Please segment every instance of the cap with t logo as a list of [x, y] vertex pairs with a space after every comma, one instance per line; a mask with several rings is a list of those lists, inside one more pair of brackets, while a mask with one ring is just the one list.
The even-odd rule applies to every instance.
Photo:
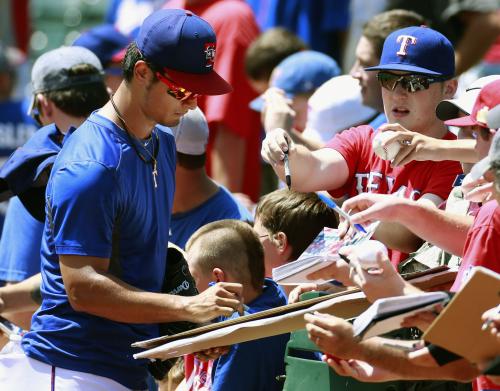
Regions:
[[413, 26], [394, 31], [385, 40], [379, 65], [365, 69], [369, 71], [383, 70], [392, 71], [404, 71], [419, 74], [438, 76], [445, 78], [450, 78], [454, 76], [455, 70], [455, 58], [453, 46], [445, 36], [438, 32], [430, 28], [423, 26]]

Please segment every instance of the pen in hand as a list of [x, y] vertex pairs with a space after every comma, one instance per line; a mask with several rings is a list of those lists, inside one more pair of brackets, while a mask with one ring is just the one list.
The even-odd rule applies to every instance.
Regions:
[[[341, 216], [345, 218], [348, 222], [350, 225], [351, 223], [350, 215], [339, 207], [337, 204], [332, 201], [333, 205], [333, 209]], [[367, 233], [363, 226], [360, 224], [353, 224], [354, 228], [361, 232], [366, 234]]]

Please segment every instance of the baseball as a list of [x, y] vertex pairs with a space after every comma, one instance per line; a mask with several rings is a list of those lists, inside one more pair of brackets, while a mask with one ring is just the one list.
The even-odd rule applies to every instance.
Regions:
[[369, 240], [354, 247], [354, 252], [357, 256], [358, 260], [360, 264], [363, 269], [378, 268], [377, 258], [377, 254], [380, 253], [387, 257], [388, 255], [387, 247], [382, 243], [376, 240]]
[[372, 144], [374, 153], [381, 158], [385, 160], [393, 160], [399, 151], [401, 146], [399, 142], [393, 142], [388, 145], [387, 144], [384, 148], [383, 144], [387, 138], [392, 137], [395, 132], [393, 131], [387, 131], [383, 132], [379, 132], [374, 138]]

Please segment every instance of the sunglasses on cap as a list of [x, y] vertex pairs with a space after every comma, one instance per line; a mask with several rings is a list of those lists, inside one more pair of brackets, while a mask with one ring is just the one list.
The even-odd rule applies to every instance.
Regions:
[[381, 86], [391, 91], [395, 90], [398, 83], [407, 91], [412, 93], [418, 91], [427, 90], [431, 84], [437, 82], [441, 82], [445, 80], [444, 78], [432, 77], [424, 75], [414, 74], [400, 75], [387, 72], [380, 72], [377, 74], [377, 78]]
[[168, 87], [167, 93], [174, 98], [182, 102], [188, 99], [193, 99], [197, 98], [200, 94], [195, 94], [178, 85], [170, 79], [165, 75], [159, 72], [156, 72], [156, 77], [163, 83]]
[[490, 129], [482, 126], [478, 126], [474, 128], [472, 132], [474, 138], [477, 139], [478, 135], [483, 141], [487, 142], [490, 141], [490, 137], [492, 136]]

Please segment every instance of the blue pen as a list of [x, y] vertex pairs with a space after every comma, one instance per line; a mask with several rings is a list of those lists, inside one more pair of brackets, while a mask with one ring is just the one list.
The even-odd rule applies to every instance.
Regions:
[[[333, 208], [339, 215], [343, 217], [351, 224], [351, 222], [349, 214], [344, 211], [333, 201], [332, 202]], [[361, 232], [366, 234], [367, 232], [361, 224], [353, 224], [354, 228]]]

